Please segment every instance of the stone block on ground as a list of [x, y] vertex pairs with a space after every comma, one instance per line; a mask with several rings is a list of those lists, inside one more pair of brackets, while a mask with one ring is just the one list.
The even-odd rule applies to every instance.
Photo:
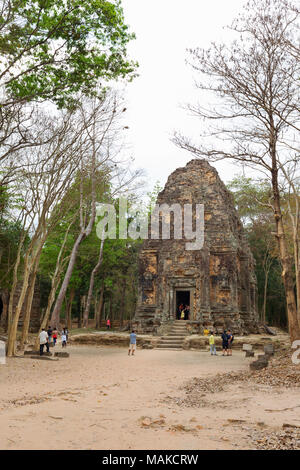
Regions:
[[252, 345], [250, 344], [243, 344], [242, 349], [244, 351], [252, 351]]
[[52, 361], [56, 361], [60, 360], [58, 358], [54, 358], [44, 355], [41, 356], [37, 355], [31, 355], [33, 356], [28, 356], [32, 359], [45, 360]]
[[260, 356], [259, 356], [257, 360], [251, 363], [250, 364], [250, 370], [260, 370], [267, 367], [268, 365], [268, 359], [266, 356], [262, 355]]
[[[30, 356], [34, 355], [38, 356], [40, 355], [39, 350], [26, 350], [28, 351], [24, 351], [24, 355], [28, 355]], [[52, 356], [52, 353], [50, 352], [44, 352], [43, 355], [46, 356]]]
[[246, 350], [246, 354], [245, 357], [254, 357], [254, 351], [252, 351]]
[[67, 352], [59, 351], [61, 352], [55, 352], [54, 355], [56, 357], [61, 357], [65, 358], [70, 356], [71, 355]]
[[264, 351], [266, 355], [274, 355], [274, 345], [272, 344], [266, 344], [268, 345], [264, 345]]

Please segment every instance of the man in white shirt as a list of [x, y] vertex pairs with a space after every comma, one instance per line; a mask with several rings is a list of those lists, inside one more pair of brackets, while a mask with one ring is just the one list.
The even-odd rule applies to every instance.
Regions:
[[47, 333], [44, 328], [43, 328], [39, 336], [40, 342], [40, 355], [43, 355], [44, 347], [46, 345], [47, 352], [49, 352], [48, 334]]

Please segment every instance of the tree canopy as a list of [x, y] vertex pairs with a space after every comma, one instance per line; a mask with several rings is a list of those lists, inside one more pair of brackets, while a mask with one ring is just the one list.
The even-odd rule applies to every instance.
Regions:
[[102, 0], [0, 0], [0, 7], [0, 85], [4, 87], [9, 95], [6, 102], [39, 100], [53, 100], [60, 108], [69, 103], [78, 91], [88, 96], [95, 94], [99, 80], [107, 81], [121, 77], [133, 77], [136, 65], [127, 59], [126, 46], [134, 37], [125, 23], [122, 8], [119, 0], [106, 1]]

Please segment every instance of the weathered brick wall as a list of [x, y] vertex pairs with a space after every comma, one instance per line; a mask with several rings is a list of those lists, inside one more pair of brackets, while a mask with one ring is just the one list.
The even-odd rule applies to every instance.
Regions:
[[[228, 326], [237, 333], [249, 333], [258, 331], [256, 297], [256, 280], [254, 272], [254, 260], [246, 240], [242, 225], [235, 210], [232, 197], [219, 177], [217, 171], [204, 160], [192, 160], [183, 168], [177, 169], [170, 175], [163, 191], [158, 194], [157, 204], [170, 204], [178, 203], [182, 206], [187, 203], [204, 204], [205, 227], [203, 248], [199, 250], [186, 251], [186, 239], [152, 240], [145, 240], [140, 255], [139, 278], [139, 297], [136, 314], [136, 326], [139, 331], [156, 331], [159, 325], [174, 319], [176, 312], [176, 292], [181, 289], [190, 293], [190, 320], [199, 323], [200, 329], [206, 326], [219, 330]], [[171, 235], [173, 228], [173, 220], [171, 216]]]

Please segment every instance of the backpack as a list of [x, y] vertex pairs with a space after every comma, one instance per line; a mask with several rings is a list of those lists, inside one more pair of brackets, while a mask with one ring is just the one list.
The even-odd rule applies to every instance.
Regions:
[[222, 333], [221, 337], [223, 341], [223, 342], [227, 342], [228, 340], [228, 335], [226, 333]]

